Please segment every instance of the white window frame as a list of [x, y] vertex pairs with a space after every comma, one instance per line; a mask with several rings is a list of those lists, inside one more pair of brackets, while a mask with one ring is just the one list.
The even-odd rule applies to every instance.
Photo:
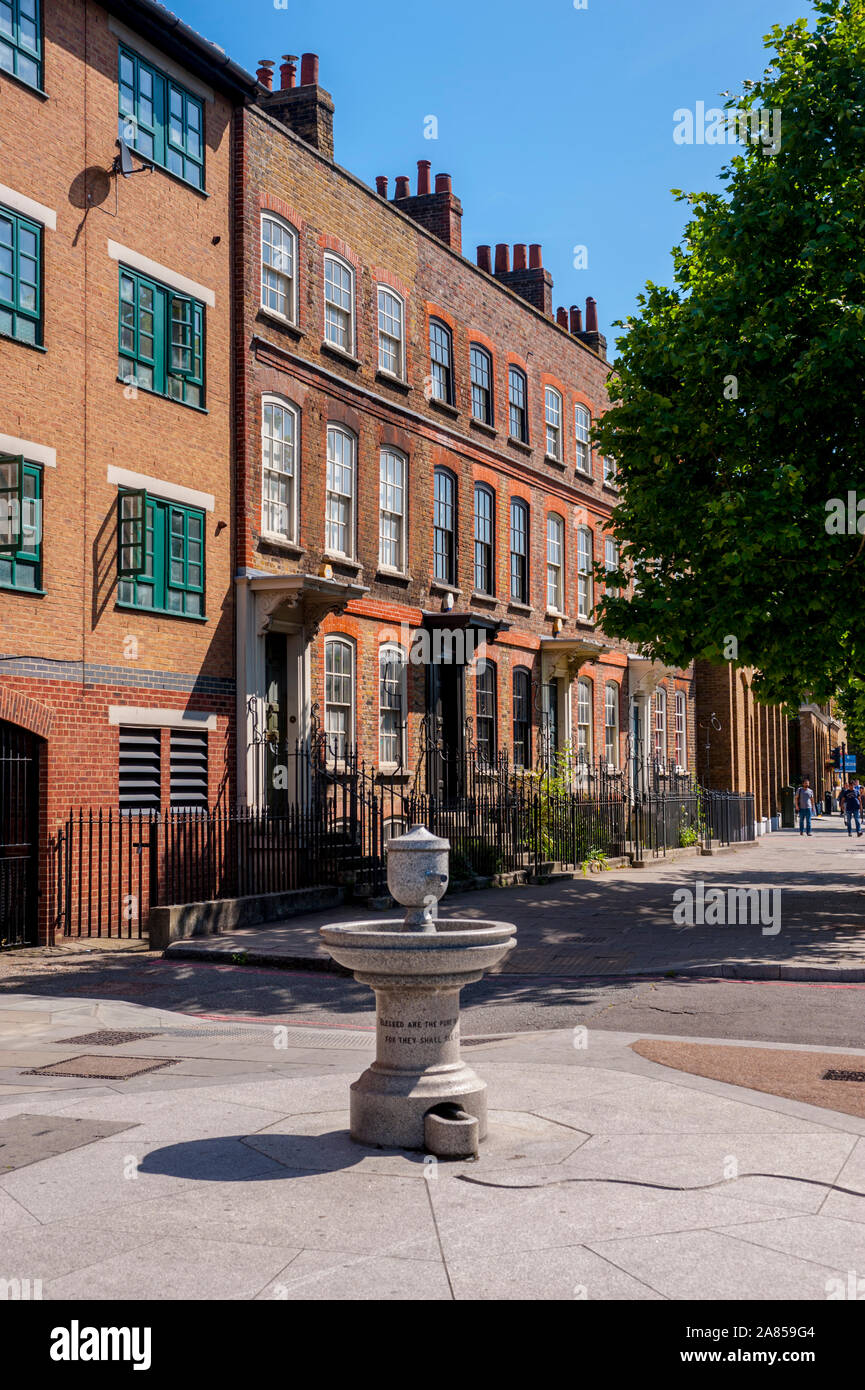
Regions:
[[592, 426], [592, 417], [589, 408], [581, 403], [576, 403], [574, 411], [575, 439], [576, 451], [576, 470], [588, 476], [592, 475], [592, 463], [590, 433]]
[[[386, 643], [379, 648], [378, 688], [379, 692], [379, 767], [391, 769], [405, 766], [406, 749], [407, 697], [407, 656], [404, 648], [398, 644]], [[393, 735], [384, 733], [383, 722], [385, 714], [392, 712], [392, 708], [384, 706], [382, 702], [382, 666], [385, 659], [397, 659], [399, 669], [397, 690], [399, 695], [397, 743], [397, 759], [390, 758], [383, 756], [383, 742], [385, 737], [392, 739]]]
[[[525, 444], [529, 444], [529, 390], [527, 373], [514, 363], [509, 363], [508, 368], [508, 430], [509, 438]], [[518, 381], [522, 384], [522, 403], [521, 407], [514, 399], [513, 385]], [[514, 411], [522, 413], [518, 417], [521, 428], [519, 433], [514, 433]]]
[[[340, 425], [330, 423], [327, 427], [327, 458], [325, 524], [325, 539], [326, 553], [336, 557], [354, 560], [356, 545], [357, 438], [354, 434]], [[336, 458], [331, 446], [332, 441], [337, 435], [346, 442], [350, 451], [349, 477], [350, 491], [346, 492], [337, 482], [343, 482], [344, 478], [337, 478], [336, 468], [345, 468], [345, 459]], [[348, 549], [331, 544], [334, 528], [345, 528]], [[340, 519], [337, 509], [344, 505], [348, 508], [346, 519]]]
[[[377, 288], [378, 356], [378, 370], [386, 375], [391, 376], [398, 380], [404, 380], [406, 373], [405, 346], [406, 340], [406, 304], [404, 298], [388, 284], [379, 284]], [[398, 337], [383, 327], [382, 318], [387, 311], [383, 307], [383, 298], [387, 296], [394, 300], [399, 307], [400, 319]], [[382, 363], [382, 349], [385, 342], [396, 345], [396, 354], [398, 361], [398, 366], [396, 371]]]
[[562, 421], [563, 401], [561, 393], [555, 387], [545, 386], [545, 440], [546, 456], [560, 462], [562, 458]]
[[[662, 685], [655, 689], [652, 704], [652, 756], [655, 761], [667, 764], [667, 691]], [[659, 741], [661, 746], [660, 754], [658, 750]]]
[[[379, 522], [379, 568], [403, 575], [406, 569], [406, 551], [407, 523], [406, 508], [408, 492], [408, 461], [406, 455], [399, 450], [384, 446], [380, 449]], [[390, 461], [400, 466], [399, 480], [386, 474], [387, 465]], [[385, 558], [386, 548], [395, 547], [396, 553], [394, 560]], [[396, 532], [396, 536], [385, 534], [387, 520], [391, 522]], [[399, 501], [399, 510], [393, 505]]]
[[[546, 578], [547, 586], [546, 601], [547, 611], [561, 614], [564, 610], [563, 580], [564, 574], [564, 520], [558, 513], [547, 513], [547, 551]], [[551, 528], [555, 529], [555, 534], [551, 534]], [[551, 588], [551, 578], [554, 584]]]
[[618, 470], [616, 461], [614, 457], [608, 455], [604, 457], [603, 466], [603, 480], [606, 485], [612, 487], [617, 487], [617, 474]]
[[[605, 537], [604, 542], [604, 551], [605, 571], [608, 574], [617, 570], [619, 566], [619, 559], [618, 544], [616, 540], [609, 537]], [[617, 586], [607, 580], [605, 587], [612, 592], [617, 592]]]
[[[324, 651], [324, 725], [326, 744], [326, 755], [329, 763], [345, 762], [346, 752], [354, 748], [356, 696], [356, 646], [352, 638], [342, 633], [331, 633], [325, 638]], [[337, 645], [346, 648], [349, 654], [349, 670], [338, 672], [330, 669], [329, 656]], [[347, 676], [349, 701], [328, 699], [329, 680], [345, 680]], [[330, 714], [332, 710], [347, 711], [344, 730], [334, 730], [331, 726]], [[335, 736], [337, 744], [331, 743]]]
[[687, 768], [688, 741], [687, 736], [687, 698], [684, 692], [678, 691], [675, 693], [674, 708], [675, 730], [675, 751], [677, 765], [683, 768]]
[[[605, 762], [618, 770], [620, 763], [619, 711], [620, 703], [620, 686], [615, 682], [607, 682], [605, 689], [604, 723]], [[612, 748], [613, 757], [609, 756]]]
[[[324, 335], [326, 343], [349, 356], [355, 356], [355, 273], [353, 267], [343, 258], [333, 253], [327, 252], [324, 257], [323, 267], [324, 305]], [[329, 266], [335, 266], [348, 277], [348, 306], [334, 296], [333, 288], [337, 289], [340, 296], [345, 293], [345, 288], [342, 284], [337, 287], [334, 277], [329, 275]], [[332, 332], [333, 322], [328, 313], [344, 316], [344, 328], [346, 339], [344, 343], [339, 341], [339, 335]]]
[[[268, 210], [263, 210], [261, 216], [260, 248], [261, 268], [260, 303], [265, 311], [293, 325], [297, 325], [298, 289], [297, 280], [299, 240], [297, 230], [282, 217]], [[264, 249], [266, 244], [274, 245], [265, 241], [265, 225], [269, 221], [288, 238], [291, 250], [291, 270], [287, 271], [275, 265], [268, 266], [265, 261]], [[284, 294], [288, 312], [283, 312], [266, 301], [265, 273], [267, 269], [280, 281], [285, 282]], [[279, 296], [280, 290], [278, 286], [270, 291]]]
[[[299, 496], [300, 412], [296, 406], [280, 396], [270, 394], [262, 397], [261, 410], [261, 438], [262, 442], [261, 463], [261, 532], [263, 536], [292, 543], [297, 543], [299, 528], [298, 504]], [[277, 469], [267, 463], [266, 442], [273, 437], [266, 433], [267, 409], [282, 411], [292, 419], [291, 470]], [[289, 515], [289, 529], [283, 532], [274, 529], [266, 524], [266, 508], [265, 483], [268, 475], [280, 479], [287, 478], [289, 483], [288, 511]]]
[[580, 677], [577, 683], [577, 736], [576, 753], [578, 763], [591, 765], [593, 756], [593, 702], [594, 694], [593, 683], [588, 677]]
[[577, 531], [577, 617], [584, 621], [591, 622], [594, 603], [593, 586], [593, 571], [594, 551], [593, 534], [589, 527], [579, 527]]

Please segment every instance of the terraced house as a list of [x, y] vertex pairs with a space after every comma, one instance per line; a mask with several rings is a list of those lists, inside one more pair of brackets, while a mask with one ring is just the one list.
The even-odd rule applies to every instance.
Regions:
[[[209, 806], [232, 795], [234, 714], [231, 447], [230, 184], [232, 111], [257, 88], [254, 80], [152, 0], [4, 0], [0, 7], [0, 669], [0, 935], [7, 941], [32, 940], [49, 929], [54, 874], [73, 867], [49, 862], [48, 842], [72, 805], [119, 813], [181, 805]], [[122, 909], [131, 924], [143, 907], [130, 883]]]
[[416, 179], [379, 177], [373, 190], [334, 162], [334, 101], [319, 82], [318, 57], [305, 54], [298, 72], [295, 58], [261, 64], [259, 99], [237, 115], [235, 178], [238, 267], [238, 559], [237, 584], [239, 795], [251, 805], [270, 805], [288, 792], [280, 750], [318, 737], [337, 764], [354, 748], [385, 793], [421, 783], [442, 798], [461, 790], [468, 765], [534, 768], [569, 747], [584, 770], [599, 763], [610, 772], [693, 766], [694, 730], [691, 674], [665, 669], [606, 639], [593, 618], [604, 569], [617, 566], [616, 546], [606, 528], [616, 497], [615, 466], [592, 451], [591, 423], [606, 406], [607, 360], [595, 303], [554, 311], [552, 281], [537, 244], [480, 246], [472, 261], [462, 254], [460, 201], [448, 176], [419, 161]]

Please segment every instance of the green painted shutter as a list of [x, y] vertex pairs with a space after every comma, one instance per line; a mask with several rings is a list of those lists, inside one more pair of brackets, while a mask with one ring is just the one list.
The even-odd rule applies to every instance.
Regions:
[[23, 489], [24, 467], [23, 457], [4, 454], [0, 454], [0, 554], [14, 554], [21, 549], [23, 535]]
[[143, 489], [119, 493], [118, 499], [118, 574], [122, 577], [139, 577], [144, 573], [146, 565], [145, 540], [145, 523], [146, 493]]

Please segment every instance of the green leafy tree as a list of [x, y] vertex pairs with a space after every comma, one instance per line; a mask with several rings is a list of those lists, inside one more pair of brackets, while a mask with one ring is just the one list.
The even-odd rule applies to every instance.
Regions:
[[[637, 642], [652, 656], [681, 667], [696, 657], [759, 668], [754, 690], [765, 700], [797, 702], [803, 691], [825, 700], [852, 676], [865, 678], [865, 534], [865, 396], [865, 0], [817, 0], [812, 28], [805, 19], [772, 30], [764, 41], [775, 57], [761, 79], [725, 106], [750, 114], [746, 142], [732, 147], [722, 192], [674, 193], [694, 210], [675, 257], [672, 289], [649, 283], [621, 340], [610, 389], [613, 406], [595, 431], [598, 447], [618, 461], [621, 498], [613, 517], [624, 578], [633, 572], [640, 585], [635, 595], [607, 593], [599, 613], [607, 633]], [[779, 137], [772, 148], [757, 125], [757, 112], [780, 113]]]

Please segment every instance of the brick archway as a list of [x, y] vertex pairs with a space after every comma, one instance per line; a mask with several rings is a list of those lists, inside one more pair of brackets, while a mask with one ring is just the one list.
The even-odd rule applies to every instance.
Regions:
[[0, 685], [0, 720], [4, 720], [28, 731], [46, 740], [50, 734], [53, 718], [53, 711], [47, 706], [13, 689]]

